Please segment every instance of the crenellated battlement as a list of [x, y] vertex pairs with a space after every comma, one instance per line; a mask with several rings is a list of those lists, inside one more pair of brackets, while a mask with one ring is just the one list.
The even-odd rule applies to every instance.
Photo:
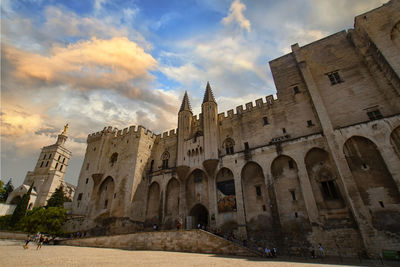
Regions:
[[242, 115], [243, 114], [259, 109], [267, 107], [269, 108], [276, 104], [277, 99], [275, 99], [273, 95], [270, 95], [265, 97], [265, 103], [263, 99], [264, 98], [262, 98], [255, 100], [255, 104], [254, 106], [254, 102], [249, 102], [244, 105], [245, 106], [241, 105], [236, 107], [236, 112], [232, 109], [228, 110], [226, 113], [222, 112], [218, 114], [218, 120], [221, 121], [225, 119], [232, 119]]
[[122, 138], [129, 135], [138, 134], [142, 134], [150, 137], [155, 139], [156, 138], [156, 134], [152, 132], [152, 131], [141, 125], [137, 126], [137, 128], [135, 125], [128, 127], [121, 130], [118, 130], [118, 128], [114, 128], [111, 126], [106, 127], [101, 131], [93, 133], [88, 135], [87, 143], [94, 141], [103, 136], [110, 136], [113, 138]]

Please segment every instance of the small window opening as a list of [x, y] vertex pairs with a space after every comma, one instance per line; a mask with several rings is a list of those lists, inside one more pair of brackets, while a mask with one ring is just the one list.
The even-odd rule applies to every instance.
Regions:
[[266, 211], [266, 207], [267, 206], [263, 205], [262, 206], [263, 211]]
[[154, 162], [154, 160], [151, 160], [150, 169], [150, 170], [148, 171], [153, 172]]
[[65, 158], [64, 157], [62, 163], [66, 162], [65, 161]]
[[293, 160], [290, 160], [288, 161], [289, 169], [294, 169], [294, 161]]
[[111, 168], [113, 166], [114, 166], [118, 159], [118, 153], [113, 153], [110, 159]]
[[96, 147], [95, 148], [94, 146], [93, 151], [96, 151]]
[[258, 196], [262, 196], [261, 187], [260, 186], [256, 186], [256, 195]]
[[235, 158], [235, 164], [237, 164], [237, 160]]
[[298, 218], [298, 214], [299, 213], [295, 212], [295, 217]]
[[62, 171], [63, 167], [63, 165], [60, 166], [60, 171]]
[[56, 163], [55, 168], [56, 170], [58, 166], [58, 163]]
[[245, 149], [245, 150], [249, 150], [249, 143], [247, 142], [244, 143]]
[[377, 110], [379, 109], [368, 112], [367, 113], [368, 116], [371, 121], [373, 120], [382, 119], [383, 117], [383, 116], [379, 110]]
[[116, 196], [116, 193], [114, 193], [113, 197], [115, 200]]
[[52, 155], [53, 154], [49, 154], [48, 160], [49, 159], [50, 159]]
[[76, 200], [81, 201], [82, 199], [83, 194], [81, 192], [78, 196], [78, 199]]
[[338, 72], [339, 71], [335, 71], [327, 74], [329, 79], [331, 83], [331, 85], [336, 85], [334, 84], [342, 83], [343, 81], [340, 76]]
[[268, 125], [269, 124], [268, 119], [267, 117], [263, 117], [263, 119], [264, 125]]
[[314, 126], [312, 122], [312, 120], [308, 120], [307, 123], [308, 128], [309, 127]]
[[45, 167], [48, 167], [49, 161], [47, 161]]
[[44, 154], [43, 160], [46, 159], [46, 154]]
[[380, 206], [383, 208], [384, 208], [384, 204], [383, 201], [379, 201]]
[[162, 161], [162, 169], [168, 169], [168, 159], [166, 159]]
[[294, 90], [294, 94], [296, 94], [300, 93], [298, 86], [296, 86], [292, 89]]
[[106, 209], [108, 205], [108, 200], [106, 199], [104, 203], [104, 209]]
[[61, 155], [58, 156], [58, 161], [60, 161], [61, 157]]
[[40, 167], [43, 167], [43, 163], [44, 163], [42, 160]]
[[282, 128], [282, 132], [285, 134], [286, 133], [286, 129], [284, 128]]
[[89, 178], [87, 178], [85, 183], [88, 184]]
[[292, 197], [292, 200], [295, 201], [296, 199], [295, 190], [291, 190], [290, 192]]
[[199, 183], [202, 182], [202, 173], [199, 171], [198, 171], [194, 173], [194, 181], [195, 183]]
[[89, 170], [89, 163], [87, 163], [86, 168], [86, 170]]

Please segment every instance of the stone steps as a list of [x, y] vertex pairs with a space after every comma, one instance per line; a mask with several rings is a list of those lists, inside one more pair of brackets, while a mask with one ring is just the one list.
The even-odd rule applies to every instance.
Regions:
[[129, 234], [106, 236], [89, 237], [85, 238], [63, 240], [59, 244], [66, 245], [91, 247], [114, 248], [134, 250], [148, 250], [186, 252], [219, 254], [224, 255], [251, 256], [251, 257], [260, 256], [257, 252], [251, 250], [240, 245], [208, 232], [201, 230], [174, 230], [172, 231], [163, 231], [141, 232]]

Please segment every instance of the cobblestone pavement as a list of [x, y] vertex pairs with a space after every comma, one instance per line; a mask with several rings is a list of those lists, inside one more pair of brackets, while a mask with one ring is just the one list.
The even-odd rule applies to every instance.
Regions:
[[236, 266], [309, 266], [335, 266], [335, 265], [316, 263], [318, 262], [296, 262], [258, 258], [247, 258], [215, 255], [211, 254], [182, 253], [176, 252], [154, 251], [134, 251], [114, 249], [65, 246], [43, 246], [40, 250], [36, 250], [36, 244], [30, 242], [29, 249], [24, 250], [22, 247], [24, 241], [0, 240], [0, 266], [66, 266], [70, 267], [75, 266], [167, 266], [227, 266], [231, 267]]

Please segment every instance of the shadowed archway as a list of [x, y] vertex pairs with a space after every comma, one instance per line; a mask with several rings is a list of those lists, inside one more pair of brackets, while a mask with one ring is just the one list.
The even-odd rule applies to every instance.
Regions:
[[208, 225], [208, 218], [209, 218], [208, 214], [209, 214], [207, 209], [201, 204], [196, 204], [190, 211], [189, 215], [193, 218], [192, 224], [192, 228], [197, 228], [200, 223], [201, 227], [207, 227]]

